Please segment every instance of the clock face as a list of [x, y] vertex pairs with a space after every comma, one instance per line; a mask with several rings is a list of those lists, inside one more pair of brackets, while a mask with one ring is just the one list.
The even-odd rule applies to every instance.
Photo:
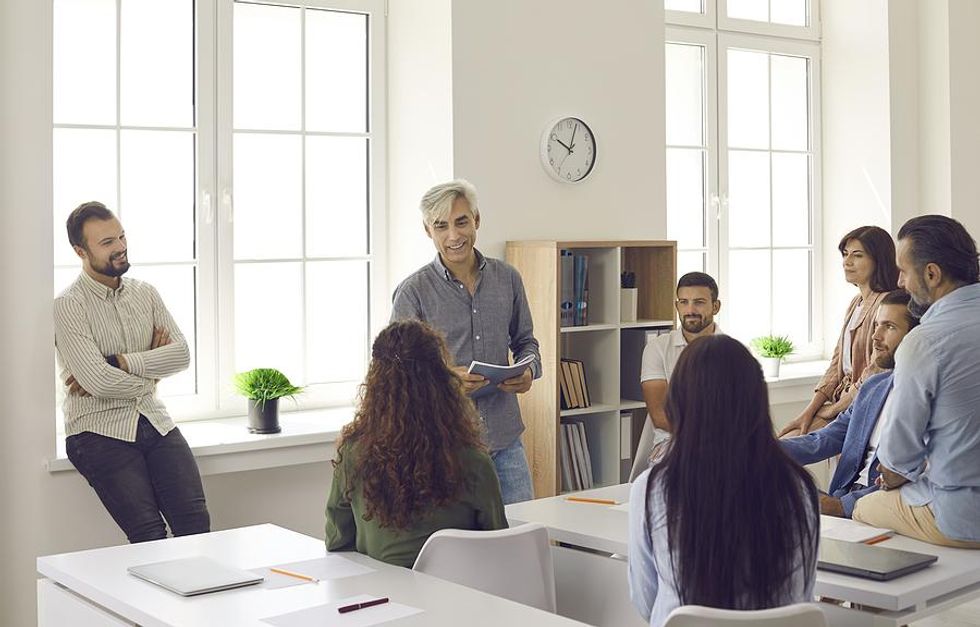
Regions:
[[596, 142], [592, 131], [582, 120], [572, 117], [564, 117], [550, 124], [542, 141], [541, 154], [544, 168], [554, 178], [565, 183], [576, 183], [585, 179], [592, 172], [596, 159]]

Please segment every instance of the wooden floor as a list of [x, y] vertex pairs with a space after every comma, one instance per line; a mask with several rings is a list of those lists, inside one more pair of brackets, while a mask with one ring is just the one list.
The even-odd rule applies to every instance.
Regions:
[[941, 614], [911, 623], [911, 627], [980, 627], [980, 599], [975, 599], [969, 603], [961, 605]]

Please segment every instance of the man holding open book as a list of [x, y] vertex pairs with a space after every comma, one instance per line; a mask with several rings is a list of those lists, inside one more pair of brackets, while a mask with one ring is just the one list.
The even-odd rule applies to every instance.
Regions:
[[[432, 187], [421, 200], [424, 229], [438, 251], [435, 259], [405, 279], [395, 290], [391, 320], [419, 319], [444, 333], [455, 367], [487, 428], [488, 443], [495, 466], [505, 504], [534, 498], [530, 474], [520, 436], [524, 429], [516, 394], [529, 391], [533, 379], [541, 376], [540, 356], [527, 299], [519, 272], [503, 261], [486, 257], [475, 248], [476, 233], [481, 223], [475, 188], [466, 180], [456, 180]], [[491, 392], [473, 394], [490, 383], [484, 376], [467, 372], [472, 361], [503, 365], [509, 364], [508, 352], [512, 353], [516, 364], [530, 357], [530, 361], [520, 374], [504, 380]]]

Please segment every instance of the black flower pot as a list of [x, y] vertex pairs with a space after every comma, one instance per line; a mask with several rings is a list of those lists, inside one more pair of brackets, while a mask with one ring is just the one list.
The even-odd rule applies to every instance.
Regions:
[[249, 433], [266, 434], [278, 433], [282, 430], [279, 424], [278, 405], [278, 399], [272, 399], [264, 401], [252, 399], [247, 399], [248, 407], [248, 429]]

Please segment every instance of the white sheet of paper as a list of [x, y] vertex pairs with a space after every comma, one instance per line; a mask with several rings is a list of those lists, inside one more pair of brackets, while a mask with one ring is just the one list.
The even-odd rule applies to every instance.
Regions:
[[885, 535], [891, 535], [895, 532], [889, 529], [873, 527], [850, 519], [821, 515], [820, 520], [821, 525], [820, 532], [820, 537], [850, 542], [862, 542]]
[[273, 565], [271, 566], [315, 578], [321, 580], [336, 579], [366, 574], [374, 571], [375, 569], [357, 563], [338, 554], [331, 554], [323, 557], [304, 561]]
[[263, 581], [257, 587], [265, 589], [276, 589], [289, 587], [297, 585], [316, 585], [316, 583], [307, 581], [273, 572], [268, 567], [264, 568], [254, 569], [249, 571], [263, 577]]
[[337, 611], [338, 607], [371, 600], [379, 597], [365, 594], [361, 594], [336, 601], [326, 605], [317, 606], [281, 615], [263, 618], [262, 622], [279, 627], [307, 627], [311, 625], [328, 625], [340, 627], [367, 627], [402, 618], [422, 612], [423, 610], [394, 602], [387, 603], [342, 614]]

